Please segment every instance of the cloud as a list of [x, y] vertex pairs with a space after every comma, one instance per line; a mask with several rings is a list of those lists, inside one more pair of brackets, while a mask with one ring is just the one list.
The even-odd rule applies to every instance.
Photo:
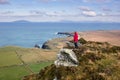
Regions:
[[1, 17], [2, 16], [11, 15], [15, 12], [11, 11], [3, 11], [5, 12], [0, 12]]
[[79, 9], [83, 11], [91, 11], [91, 9], [89, 7], [85, 6], [80, 6]]
[[45, 16], [46, 14], [46, 12], [37, 10], [34, 10], [30, 11], [30, 14], [33, 15]]
[[33, 10], [31, 11], [30, 12], [31, 16], [42, 16], [55, 17], [60, 17], [66, 15], [64, 13], [66, 12], [62, 10], [63, 11], [41, 11], [37, 10]]
[[36, 0], [38, 1], [48, 3], [46, 2], [50, 2], [53, 1], [51, 2], [57, 1], [59, 0]]
[[83, 0], [83, 2], [92, 2], [103, 3], [107, 3], [112, 1], [110, 0]]
[[[32, 13], [34, 15], [26, 14], [21, 14], [23, 13], [17, 14], [15, 13], [9, 16], [10, 15], [6, 16], [8, 15], [4, 16], [0, 16], [0, 21], [2, 22], [4, 22], [9, 21], [7, 22], [18, 20], [27, 20], [35, 22], [54, 22], [63, 20], [66, 21], [64, 20], [71, 21], [78, 21], [76, 22], [81, 21], [96, 21], [111, 22], [120, 22], [120, 17], [119, 19], [120, 15], [120, 14], [116, 14], [112, 15], [108, 14], [110, 15], [102, 13], [97, 14], [97, 16], [93, 17], [87, 17], [85, 16], [91, 16], [90, 14], [92, 14], [92, 16], [93, 16], [93, 14], [91, 11], [86, 11], [85, 13], [84, 11], [84, 16], [81, 14], [78, 15], [76, 14], [69, 14], [71, 13], [67, 14], [63, 14], [65, 15], [59, 14], [60, 15], [56, 14], [59, 12], [46, 12], [47, 15], [46, 16], [36, 15]], [[76, 15], [77, 15], [78, 16], [74, 16]]]
[[110, 12], [113, 11], [109, 8], [108, 8], [105, 7], [101, 9], [104, 11]]
[[83, 2], [90, 2], [92, 0], [83, 0]]
[[37, 1], [45, 2], [49, 2], [51, 0], [39, 0]]
[[0, 4], [8, 4], [10, 3], [6, 0], [0, 0]]
[[[77, 2], [73, 0], [36, 0], [36, 1], [45, 3], [54, 2], [68, 2], [66, 3], [71, 2]], [[78, 1], [79, 1], [80, 0], [78, 0]]]
[[98, 15], [93, 11], [84, 11], [81, 13], [85, 16], [94, 17]]
[[98, 16], [106, 16], [108, 14], [103, 13], [99, 13]]
[[96, 0], [96, 2], [110, 2], [112, 0]]
[[82, 15], [86, 16], [91, 17], [97, 16], [96, 12], [93, 11], [93, 10], [86, 6], [80, 6], [79, 9], [82, 10]]

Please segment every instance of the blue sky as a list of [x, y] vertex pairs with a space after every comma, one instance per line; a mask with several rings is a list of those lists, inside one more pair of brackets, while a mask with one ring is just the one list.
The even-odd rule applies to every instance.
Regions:
[[36, 22], [51, 22], [68, 21], [75, 21], [79, 22], [84, 21], [94, 21], [111, 22], [120, 22], [120, 0], [0, 0], [0, 22], [9, 22], [19, 20], [26, 20]]

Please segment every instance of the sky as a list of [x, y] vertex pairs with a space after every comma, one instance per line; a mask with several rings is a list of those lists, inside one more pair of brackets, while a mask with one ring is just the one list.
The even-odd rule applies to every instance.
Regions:
[[76, 22], [93, 21], [110, 22], [120, 22], [120, 0], [0, 0], [0, 22], [10, 22], [18, 20], [25, 20], [33, 22], [51, 22], [72, 21]]

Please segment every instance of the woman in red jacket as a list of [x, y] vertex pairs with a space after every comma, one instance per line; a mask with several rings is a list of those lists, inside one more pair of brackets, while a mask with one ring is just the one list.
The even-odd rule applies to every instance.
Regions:
[[74, 37], [73, 35], [74, 39], [74, 42], [75, 48], [78, 48], [78, 33], [76, 32], [74, 32]]

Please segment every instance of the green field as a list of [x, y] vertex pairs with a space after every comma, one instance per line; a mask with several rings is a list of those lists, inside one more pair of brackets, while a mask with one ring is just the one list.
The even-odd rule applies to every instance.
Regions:
[[12, 48], [14, 47], [3, 47], [5, 48], [0, 48], [0, 67], [9, 66], [14, 65], [18, 65], [22, 64], [18, 57], [17, 56], [15, 52], [15, 50], [19, 49], [16, 47]]
[[[31, 74], [31, 72], [25, 68], [23, 67], [25, 66], [10, 66], [12, 67], [8, 67], [0, 68], [0, 80], [21, 80], [21, 79], [23, 76]], [[49, 65], [53, 63], [51, 62], [43, 62], [41, 63], [29, 64], [29, 68], [31, 68], [31, 69], [34, 73], [38, 73], [40, 70], [40, 69], [44, 68], [44, 67]]]
[[29, 74], [29, 72], [25, 70], [26, 69], [22, 66], [12, 66], [14, 67], [1, 68], [0, 69], [0, 80], [21, 80], [21, 78], [25, 75]]
[[[48, 51], [46, 51], [42, 52], [41, 50], [37, 49], [32, 49], [26, 48], [14, 47], [11, 46], [7, 47], [1, 47], [0, 50], [0, 80], [21, 80], [23, 76], [28, 75], [30, 75], [32, 70], [33, 73], [37, 73], [41, 70], [40, 69], [44, 68], [44, 67], [49, 65], [53, 63], [52, 57], [51, 60], [48, 61], [46, 56], [45, 56], [46, 60], [46, 61], [43, 60], [45, 60], [43, 57], [42, 59], [41, 56], [38, 57], [38, 55], [41, 55], [43, 52], [44, 54], [42, 55], [45, 55], [46, 52], [50, 52]], [[41, 58], [40, 59], [35, 59], [37, 58]], [[26, 57], [28, 56], [28, 58], [24, 58]], [[17, 54], [15, 53], [18, 52]]]
[[53, 61], [48, 61], [50, 62], [43, 62], [39, 63], [31, 64], [29, 66], [32, 70], [32, 71], [36, 73], [42, 69], [43, 68], [52, 64], [53, 64]]

